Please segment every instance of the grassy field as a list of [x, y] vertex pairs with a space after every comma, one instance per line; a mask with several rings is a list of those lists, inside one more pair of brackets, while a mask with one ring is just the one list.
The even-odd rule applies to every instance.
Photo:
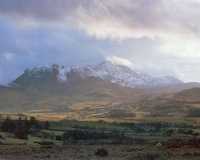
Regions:
[[[158, 118], [154, 121], [140, 120], [135, 121], [134, 124], [135, 126], [131, 128], [128, 126], [122, 124], [125, 123], [129, 124], [133, 123], [129, 121], [127, 122], [112, 122], [107, 122], [103, 120], [95, 121], [85, 121], [69, 120], [65, 120], [67, 119], [57, 121], [53, 120], [54, 121], [49, 121], [50, 120], [48, 117], [45, 119], [44, 117], [40, 118], [45, 121], [41, 121], [42, 120], [37, 119], [38, 117], [35, 118], [40, 122], [41, 126], [44, 126], [44, 122], [47, 121], [49, 122], [50, 126], [48, 130], [44, 130], [44, 129], [39, 132], [43, 132], [55, 135], [54, 136], [53, 140], [57, 135], [62, 136], [66, 131], [71, 130], [79, 130], [92, 131], [103, 132], [101, 131], [111, 132], [115, 131], [121, 134], [123, 131], [125, 136], [135, 139], [144, 139], [150, 141], [168, 141], [169, 139], [176, 138], [174, 139], [180, 138], [186, 140], [187, 140], [194, 137], [191, 135], [178, 134], [177, 129], [181, 128], [181, 124], [185, 124], [181, 122], [178, 126], [179, 123], [172, 123], [173, 121], [169, 123], [171, 126], [161, 128], [161, 131], [155, 132], [154, 133], [155, 127], [156, 126], [148, 126], [147, 122], [155, 123], [159, 122], [163, 123]], [[43, 138], [33, 137], [34, 136], [29, 136], [27, 141], [40, 141], [44, 140]], [[12, 137], [13, 137], [11, 133], [0, 132], [0, 133], [6, 140]], [[173, 128], [174, 132], [172, 135], [168, 136], [165, 135], [166, 130], [168, 130]], [[200, 129], [197, 127], [193, 128], [192, 127], [193, 132], [198, 133], [200, 133]], [[19, 116], [15, 115], [11, 115], [9, 116], [13, 119], [18, 119]], [[136, 131], [137, 128], [145, 128], [146, 131]], [[7, 115], [3, 115], [1, 119], [1, 123], [3, 121]], [[186, 128], [186, 127], [183, 129], [188, 130], [192, 128]], [[199, 136], [196, 137], [199, 138]], [[188, 125], [190, 124], [189, 122]]]

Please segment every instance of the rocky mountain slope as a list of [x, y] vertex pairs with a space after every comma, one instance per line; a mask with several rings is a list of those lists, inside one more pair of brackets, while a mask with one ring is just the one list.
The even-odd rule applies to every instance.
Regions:
[[170, 76], [160, 77], [154, 77], [150, 76], [147, 74], [137, 70], [132, 70], [126, 66], [122, 65], [115, 64], [111, 62], [102, 62], [102, 63], [95, 65], [87, 65], [83, 67], [78, 69], [81, 72], [87, 75], [101, 78], [101, 79], [112, 82], [112, 83], [116, 83], [120, 85], [132, 88], [148, 88], [158, 86], [162, 86], [178, 84], [182, 84], [183, 82], [174, 77]]
[[10, 84], [12, 87], [23, 88], [27, 90], [31, 90], [31, 92], [38, 90], [42, 91], [55, 92], [59, 92], [63, 90], [70, 92], [75, 88], [76, 88], [78, 83], [82, 83], [88, 81], [91, 77], [116, 84], [130, 88], [143, 89], [150, 91], [163, 92], [175, 92], [196, 87], [200, 87], [200, 83], [196, 83], [192, 82], [188, 83], [184, 83], [176, 78], [171, 76], [157, 77], [152, 77], [147, 74], [137, 70], [133, 70], [125, 66], [114, 64], [110, 62], [103, 62], [96, 65], [87, 65], [83, 67], [76, 69], [68, 67], [61, 66], [54, 64], [38, 66], [26, 69], [22, 75], [12, 82]]

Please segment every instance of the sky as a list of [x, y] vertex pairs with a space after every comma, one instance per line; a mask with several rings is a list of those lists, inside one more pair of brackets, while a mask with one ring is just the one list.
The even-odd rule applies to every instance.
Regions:
[[60, 65], [72, 67], [80, 67], [87, 64], [95, 64], [106, 60], [127, 65], [134, 70], [139, 70], [155, 77], [171, 75], [176, 77], [184, 82], [200, 82], [200, 4], [200, 0], [0, 0], [0, 85], [5, 85], [12, 81], [22, 74], [26, 68], [39, 65], [55, 63]]

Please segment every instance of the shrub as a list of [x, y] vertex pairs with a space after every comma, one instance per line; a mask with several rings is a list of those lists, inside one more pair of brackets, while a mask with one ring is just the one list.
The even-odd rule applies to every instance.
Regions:
[[[63, 138], [64, 140], [68, 140], [69, 138], [73, 138], [73, 140], [81, 140], [96, 139], [119, 139], [121, 136], [121, 134], [117, 132], [114, 131], [109, 133], [97, 131], [92, 131], [76, 130], [71, 130], [67, 131], [67, 132], [63, 134]], [[125, 136], [124, 138], [126, 138]]]
[[44, 129], [48, 130], [50, 126], [49, 122], [47, 120], [44, 125]]
[[146, 159], [150, 160], [154, 160], [159, 158], [161, 156], [158, 154], [149, 153], [146, 155]]
[[200, 109], [198, 108], [191, 108], [193, 109], [189, 109], [188, 112], [187, 117], [198, 117], [196, 118], [200, 117]]
[[54, 145], [54, 142], [48, 141], [43, 141], [38, 143], [41, 145]]
[[94, 154], [97, 156], [99, 156], [104, 157], [108, 155], [108, 151], [102, 148], [103, 149], [98, 149], [98, 151]]
[[133, 117], [137, 116], [133, 113], [129, 111], [126, 111], [122, 109], [115, 109], [111, 110], [108, 114], [110, 114], [107, 116], [114, 118], [119, 118], [129, 117]]
[[57, 135], [56, 138], [56, 140], [60, 140], [58, 141], [62, 140], [62, 137], [59, 135]]
[[17, 126], [14, 132], [15, 138], [22, 139], [28, 139], [28, 130], [25, 125], [19, 125], [21, 126]]

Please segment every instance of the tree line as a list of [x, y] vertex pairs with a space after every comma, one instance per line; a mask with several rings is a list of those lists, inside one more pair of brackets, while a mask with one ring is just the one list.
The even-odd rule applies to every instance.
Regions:
[[36, 118], [32, 116], [28, 119], [26, 116], [22, 118], [20, 116], [18, 120], [13, 120], [9, 117], [11, 116], [7, 116], [7, 117], [2, 123], [0, 129], [1, 127], [1, 131], [9, 133], [13, 133], [14, 134], [14, 138], [23, 139], [28, 139], [28, 134], [33, 134], [40, 131], [42, 128], [48, 129], [50, 125], [49, 125], [48, 121], [46, 121], [44, 126], [42, 126]]

